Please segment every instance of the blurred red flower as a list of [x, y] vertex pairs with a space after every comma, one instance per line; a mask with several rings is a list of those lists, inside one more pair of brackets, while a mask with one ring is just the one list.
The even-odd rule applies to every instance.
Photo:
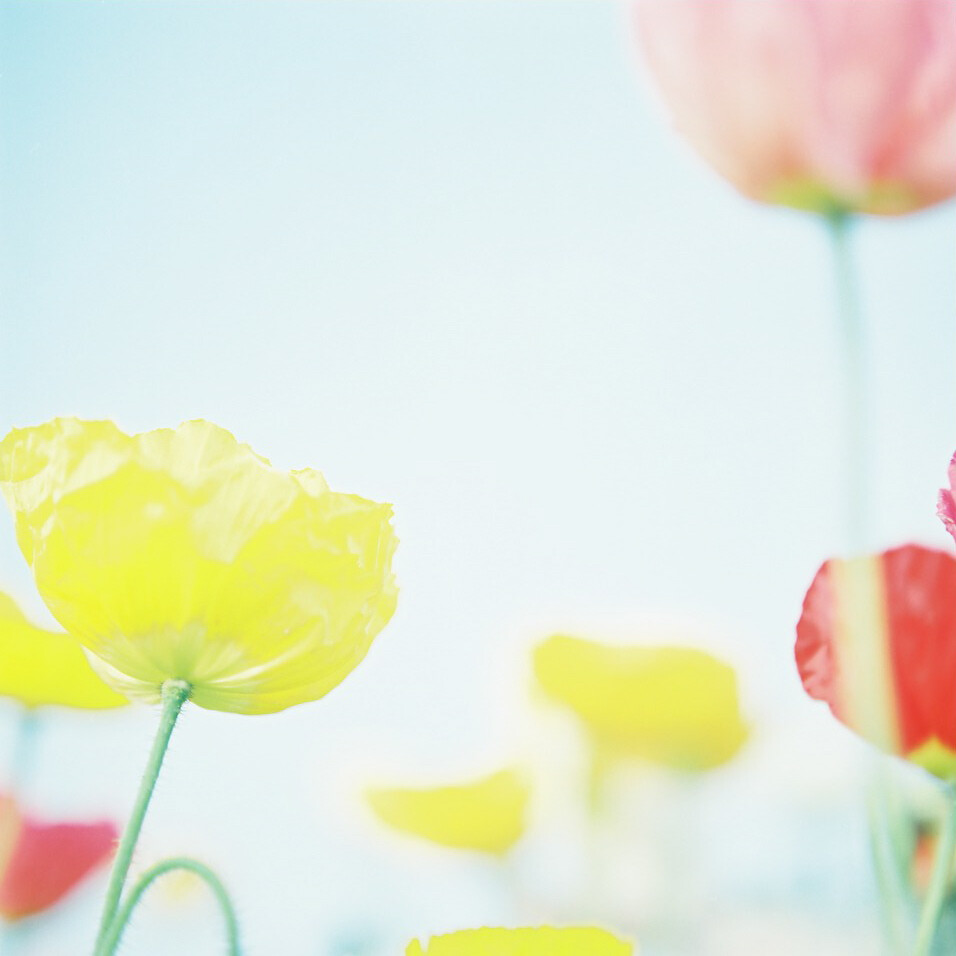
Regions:
[[872, 556], [826, 562], [817, 573], [806, 596], [797, 629], [795, 657], [803, 685], [810, 696], [825, 701], [837, 718], [882, 750], [905, 757], [942, 778], [956, 781], [956, 556], [917, 545], [907, 545]]
[[24, 815], [11, 797], [0, 797], [0, 917], [13, 921], [38, 913], [52, 906], [66, 895], [94, 869], [112, 856], [118, 836], [117, 826], [109, 821], [82, 823], [45, 823]]

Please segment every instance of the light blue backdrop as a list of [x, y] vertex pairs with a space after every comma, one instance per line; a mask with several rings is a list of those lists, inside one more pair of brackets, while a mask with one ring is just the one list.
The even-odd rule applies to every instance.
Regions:
[[[349, 809], [352, 787], [381, 773], [466, 774], [520, 753], [527, 740], [525, 648], [558, 627], [606, 637], [649, 636], [638, 625], [647, 613], [707, 619], [706, 640], [740, 664], [750, 712], [762, 730], [752, 757], [722, 791], [725, 846], [736, 846], [741, 894], [862, 885], [860, 859], [820, 847], [781, 875], [779, 856], [806, 841], [780, 827], [789, 810], [740, 804], [766, 780], [798, 780], [855, 745], [799, 692], [791, 660], [793, 622], [815, 566], [840, 544], [838, 381], [827, 243], [819, 224], [803, 215], [758, 207], [740, 198], [670, 134], [631, 49], [625, 8], [612, 2], [61, 3], [8, 1], [0, 9], [0, 237], [0, 431], [63, 414], [113, 418], [132, 431], [201, 416], [225, 425], [281, 467], [319, 466], [334, 487], [394, 502], [400, 539], [401, 609], [361, 669], [325, 701], [264, 719], [192, 712], [180, 728], [147, 830], [147, 855], [189, 850], [213, 859], [236, 890], [252, 953], [317, 954], [323, 935], [371, 918], [395, 937], [509, 917], [482, 869], [424, 853], [409, 860]], [[861, 226], [857, 239], [877, 387], [876, 542], [914, 538], [946, 547], [933, 502], [955, 444], [953, 208]], [[116, 718], [50, 719], [31, 793], [46, 813], [126, 812], [154, 718], [140, 712]], [[67, 940], [85, 936], [100, 886], [21, 945], [21, 954], [74, 952]], [[0, 543], [1, 580], [39, 618], [43, 615], [5, 518]], [[148, 937], [180, 917], [157, 904], [130, 934], [129, 954], [153, 952]], [[217, 928], [200, 903], [185, 910], [194, 952], [213, 951]], [[739, 839], [762, 812], [768, 821], [761, 846]]]

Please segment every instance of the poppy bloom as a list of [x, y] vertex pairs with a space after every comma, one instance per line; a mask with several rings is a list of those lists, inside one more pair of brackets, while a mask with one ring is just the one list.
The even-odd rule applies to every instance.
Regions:
[[16, 518], [17, 537], [43, 599], [61, 625], [91, 652], [91, 660], [106, 680], [127, 696], [157, 702], [165, 681], [184, 681], [195, 704], [211, 709], [249, 714], [269, 713], [324, 696], [356, 667], [394, 611], [397, 594], [390, 566], [396, 540], [390, 524], [391, 506], [331, 491], [316, 470], [280, 472], [223, 429], [203, 421], [129, 436], [108, 421], [90, 422], [69, 418], [11, 432], [0, 444], [0, 486]]
[[956, 455], [952, 457], [948, 471], [949, 488], [940, 490], [938, 501], [938, 514], [950, 534], [956, 539]]
[[515, 769], [507, 769], [468, 783], [425, 789], [401, 788], [372, 788], [367, 793], [367, 799], [374, 812], [383, 822], [396, 829], [425, 839], [442, 846], [480, 851], [495, 855], [505, 855], [521, 837], [525, 828], [529, 788], [523, 776]]
[[632, 956], [635, 947], [600, 929], [574, 927], [568, 928], [536, 927], [511, 929], [499, 928], [486, 928], [461, 931], [432, 938], [424, 948], [417, 940], [410, 943], [405, 956]]
[[635, 12], [645, 57], [679, 131], [719, 173], [750, 198], [826, 213], [838, 211], [894, 215], [911, 212], [956, 194], [956, 4], [951, 0], [719, 0], [637, 0]]
[[596, 745], [607, 755], [638, 758], [675, 769], [693, 771], [710, 769], [726, 762], [736, 754], [748, 735], [741, 715], [734, 669], [704, 651], [689, 647], [615, 646], [557, 634], [547, 639], [534, 650], [534, 675], [547, 697], [571, 710], [580, 720]]
[[806, 596], [797, 629], [795, 656], [802, 682], [810, 696], [825, 701], [838, 719], [883, 751], [902, 756], [942, 778], [956, 781], [956, 709], [953, 705], [956, 682], [956, 558], [947, 553], [915, 545], [906, 545], [871, 556], [826, 561], [817, 573]]
[[99, 678], [89, 663], [80, 645], [71, 636], [37, 627], [28, 621], [12, 599], [0, 592], [0, 695], [14, 699], [29, 708], [51, 705], [83, 709], [103, 709], [128, 705], [128, 700], [114, 691]]
[[0, 916], [9, 921], [15, 921], [40, 912], [52, 906], [65, 896], [89, 874], [112, 856], [118, 835], [117, 827], [110, 821], [83, 823], [46, 823], [24, 816], [11, 798], [4, 797], [0, 799]]

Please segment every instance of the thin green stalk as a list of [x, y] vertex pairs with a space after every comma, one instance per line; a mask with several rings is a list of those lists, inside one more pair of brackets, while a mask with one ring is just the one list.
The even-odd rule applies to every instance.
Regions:
[[926, 956], [930, 953], [949, 883], [956, 843], [956, 804], [949, 808], [937, 846], [931, 879], [921, 914], [913, 956]]
[[875, 777], [869, 781], [866, 797], [867, 817], [870, 847], [881, 905], [884, 928], [891, 945], [891, 952], [897, 956], [905, 951], [911, 932], [911, 925], [902, 910], [900, 903], [903, 892], [900, 876], [900, 860], [893, 846], [891, 818], [894, 811], [885, 804], [886, 789], [882, 787], [880, 777]]
[[864, 324], [855, 269], [850, 248], [850, 234], [853, 224], [851, 216], [843, 211], [835, 211], [827, 217], [833, 250], [841, 346], [844, 372], [844, 449], [845, 457], [844, 494], [846, 529], [845, 545], [851, 554], [864, 550], [868, 540], [869, 488], [869, 423], [868, 419], [869, 387], [866, 365], [864, 337]]
[[186, 870], [195, 874], [203, 880], [213, 893], [221, 908], [226, 925], [228, 945], [228, 956], [240, 956], [239, 927], [234, 908], [225, 887], [213, 871], [201, 862], [184, 857], [177, 857], [159, 862], [144, 872], [130, 890], [118, 911], [103, 941], [101, 949], [105, 956], [113, 955], [133, 912], [148, 888], [162, 875], [173, 870]]
[[159, 725], [130, 818], [123, 834], [116, 853], [99, 926], [94, 953], [99, 956], [104, 953], [103, 945], [118, 910], [124, 885], [131, 863], [133, 852], [139, 837], [143, 822], [176, 721], [192, 689], [187, 682], [179, 680], [166, 680], [162, 686], [162, 711]]
[[[869, 518], [870, 514], [870, 391], [867, 370], [864, 319], [851, 243], [854, 220], [846, 210], [834, 209], [826, 217], [832, 248], [843, 375], [842, 445], [844, 454], [843, 491], [845, 528], [843, 545], [849, 556], [865, 552], [870, 544]], [[870, 845], [885, 930], [895, 954], [903, 953], [906, 944], [908, 921], [902, 910], [907, 893], [906, 861], [900, 858], [900, 811], [889, 799], [890, 786], [884, 774], [872, 776], [867, 786], [867, 803]]]
[[11, 768], [10, 788], [16, 794], [22, 795], [22, 791], [26, 789], [33, 765], [33, 760], [40, 728], [40, 716], [35, 708], [29, 707], [23, 707], [19, 716]]

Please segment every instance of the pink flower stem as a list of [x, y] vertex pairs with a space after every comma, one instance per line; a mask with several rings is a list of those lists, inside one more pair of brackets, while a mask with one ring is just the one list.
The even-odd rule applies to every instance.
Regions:
[[[835, 208], [826, 218], [832, 246], [844, 383], [843, 421], [845, 548], [850, 556], [866, 552], [870, 544], [870, 493], [869, 480], [870, 466], [869, 378], [867, 371], [864, 318], [860, 300], [857, 274], [851, 247], [852, 214]], [[900, 814], [892, 797], [892, 782], [881, 767], [868, 783], [867, 806], [870, 847], [880, 899], [884, 928], [895, 954], [903, 953], [909, 933], [902, 907], [908, 895], [906, 870], [907, 864], [900, 849], [905, 841], [901, 839]]]
[[844, 378], [843, 442], [845, 459], [844, 488], [846, 549], [852, 554], [863, 551], [867, 548], [869, 501], [869, 463], [868, 378], [866, 368], [864, 325], [856, 274], [850, 247], [850, 232], [854, 223], [849, 213], [834, 210], [827, 218], [833, 251]]

